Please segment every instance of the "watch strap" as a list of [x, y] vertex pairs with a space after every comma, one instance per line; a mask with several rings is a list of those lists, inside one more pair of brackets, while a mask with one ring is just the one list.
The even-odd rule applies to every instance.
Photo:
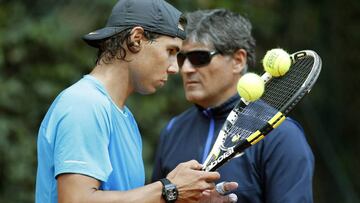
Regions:
[[173, 184], [166, 178], [162, 178], [164, 179], [160, 179], [160, 181], [163, 185], [164, 186], [169, 184]]
[[[163, 197], [166, 203], [173, 203], [175, 202], [177, 198], [177, 194], [178, 192], [175, 185], [170, 182], [167, 178], [164, 178], [159, 180], [163, 185], [162, 193], [162, 197]], [[166, 196], [168, 195], [167, 188], [168, 190], [170, 185], [170, 189], [172, 186], [174, 190], [175, 189], [176, 193], [175, 191], [175, 200], [174, 198], [173, 200], [174, 196]]]

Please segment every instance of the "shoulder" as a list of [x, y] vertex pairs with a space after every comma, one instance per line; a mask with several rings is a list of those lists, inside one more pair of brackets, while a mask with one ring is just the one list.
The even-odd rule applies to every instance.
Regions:
[[94, 84], [84, 79], [82, 79], [77, 82], [60, 93], [57, 98], [54, 104], [57, 108], [61, 110], [70, 109], [74, 111], [79, 110], [92, 110], [90, 109], [96, 110], [110, 108], [111, 101], [108, 98], [105, 92]]
[[289, 154], [301, 154], [305, 155], [306, 154], [311, 156], [312, 152], [310, 147], [308, 143], [303, 129], [300, 124], [296, 121], [290, 118], [286, 118], [284, 122], [277, 128], [267, 135], [263, 142], [265, 150], [269, 153], [283, 153], [285, 152]]
[[50, 121], [56, 122], [64, 119], [77, 120], [84, 120], [94, 118], [106, 117], [111, 108], [111, 101], [107, 97], [105, 93], [92, 84], [82, 79], [77, 82], [60, 93], [52, 104], [47, 113], [43, 124], [46, 125]]
[[95, 84], [85, 80], [86, 79], [82, 79], [68, 88], [64, 90], [61, 96], [63, 101], [70, 101], [75, 104], [90, 104], [94, 103], [99, 104], [108, 104], [109, 102], [107, 95], [101, 87], [99, 87]]
[[191, 107], [180, 114], [172, 118], [171, 119], [167, 124], [164, 130], [168, 132], [173, 130], [179, 127], [182, 127], [186, 125], [184, 124], [189, 124], [189, 122], [197, 116], [198, 116], [198, 111], [196, 107], [194, 106]]
[[269, 137], [275, 138], [272, 140], [276, 140], [280, 141], [283, 140], [292, 141], [290, 140], [297, 141], [301, 141], [299, 140], [305, 141], [306, 137], [305, 136], [304, 130], [300, 124], [296, 121], [288, 117], [284, 121], [279, 127], [273, 130], [274, 131], [269, 134], [274, 134], [274, 136], [270, 135]]
[[304, 131], [301, 125], [295, 120], [289, 117], [287, 117], [283, 123], [279, 126], [279, 129], [285, 131], [290, 131], [290, 132], [294, 131], [298, 131], [302, 133], [304, 133]]

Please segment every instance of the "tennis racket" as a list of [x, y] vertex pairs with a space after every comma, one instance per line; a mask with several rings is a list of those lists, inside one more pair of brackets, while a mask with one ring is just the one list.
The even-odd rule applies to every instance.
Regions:
[[269, 73], [265, 72], [261, 77], [265, 83], [265, 91], [261, 98], [252, 102], [248, 102], [243, 99], [241, 99], [228, 116], [217, 138], [213, 147], [203, 165], [203, 170], [208, 171], [214, 171], [235, 156], [241, 155], [244, 150], [260, 141], [269, 133], [280, 125], [285, 120], [286, 116], [305, 95], [308, 94], [315, 83], [321, 71], [321, 59], [316, 52], [309, 50], [305, 50], [291, 54], [292, 65], [289, 70], [284, 76], [278, 77], [272, 77]]

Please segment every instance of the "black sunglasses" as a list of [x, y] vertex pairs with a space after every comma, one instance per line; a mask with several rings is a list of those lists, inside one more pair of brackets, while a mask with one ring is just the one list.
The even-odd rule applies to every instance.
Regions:
[[213, 56], [220, 53], [221, 52], [215, 51], [197, 50], [196, 51], [184, 52], [179, 52], [177, 55], [177, 60], [179, 68], [181, 68], [183, 65], [187, 57], [193, 66], [198, 68], [199, 67], [207, 65], [210, 63]]

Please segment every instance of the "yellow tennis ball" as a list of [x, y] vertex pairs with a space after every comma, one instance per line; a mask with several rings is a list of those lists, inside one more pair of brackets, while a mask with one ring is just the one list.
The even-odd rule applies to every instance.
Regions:
[[280, 48], [279, 48], [268, 50], [264, 57], [262, 62], [264, 67], [265, 71], [271, 74], [272, 76], [277, 77], [285, 75], [289, 69], [291, 65], [291, 61], [290, 56], [287, 52]]
[[260, 98], [262, 95], [264, 91], [265, 85], [264, 80], [258, 75], [254, 73], [245, 73], [239, 80], [237, 84], [237, 90], [240, 96], [247, 101], [254, 101]]

